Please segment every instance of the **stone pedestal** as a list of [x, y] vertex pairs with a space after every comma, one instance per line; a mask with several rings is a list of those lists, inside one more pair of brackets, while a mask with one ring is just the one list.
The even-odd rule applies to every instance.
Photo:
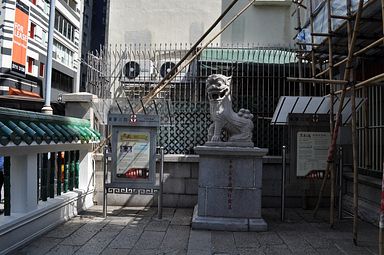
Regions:
[[267, 224], [261, 217], [262, 168], [262, 157], [266, 155], [268, 150], [255, 147], [233, 147], [211, 146], [197, 146], [194, 150], [200, 156], [199, 171], [198, 200], [198, 204], [195, 208], [192, 223], [194, 229], [226, 230], [231, 231], [267, 231]]

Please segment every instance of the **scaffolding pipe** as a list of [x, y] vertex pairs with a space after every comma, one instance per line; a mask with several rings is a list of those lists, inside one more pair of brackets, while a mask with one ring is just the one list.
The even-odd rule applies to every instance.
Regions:
[[[358, 51], [357, 51], [352, 55], [355, 57], [360, 55], [368, 50], [377, 46], [380, 46], [384, 41], [384, 37], [381, 38], [363, 48]], [[343, 64], [347, 61], [347, 58], [344, 58], [344, 59], [334, 64], [333, 67], [337, 67]], [[329, 67], [328, 67], [316, 75], [316, 77], [319, 77], [327, 73], [329, 69]]]
[[294, 82], [312, 83], [319, 84], [339, 84], [341, 85], [349, 83], [347, 82], [349, 81], [341, 80], [324, 79], [306, 78], [288, 77], [287, 76], [287, 81]]
[[[344, 84], [338, 110], [336, 115], [336, 119], [331, 144], [328, 150], [328, 154], [327, 165], [325, 175], [325, 177], [329, 175], [330, 171], [330, 164], [333, 164], [335, 151], [336, 143], [338, 136], [339, 129], [341, 122], [340, 118], [343, 107], [347, 89], [347, 84]], [[349, 47], [348, 48], [348, 56], [343, 80], [346, 81], [346, 80], [350, 81], [350, 72], [352, 67], [352, 63], [354, 46], [356, 41], [357, 35], [359, 33], [360, 25], [360, 20], [363, 7], [364, 0], [360, 0], [359, 3], [353, 31]], [[313, 214], [315, 216], [319, 208], [326, 182], [327, 178], [324, 178], [321, 186], [318, 198]]]

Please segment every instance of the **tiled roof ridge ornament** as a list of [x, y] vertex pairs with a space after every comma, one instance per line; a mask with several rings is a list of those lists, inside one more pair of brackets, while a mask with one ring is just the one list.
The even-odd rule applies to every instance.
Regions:
[[[216, 146], [252, 147], [253, 147], [252, 136], [252, 132], [254, 127], [252, 119], [253, 119], [253, 114], [247, 109], [240, 109], [237, 113], [233, 111], [230, 91], [232, 78], [221, 74], [212, 74], [207, 79], [206, 86], [210, 107], [210, 111], [211, 119], [213, 122], [209, 128], [208, 133], [208, 141], [205, 145]], [[228, 135], [228, 141], [222, 142], [220, 138], [222, 130], [226, 131]]]

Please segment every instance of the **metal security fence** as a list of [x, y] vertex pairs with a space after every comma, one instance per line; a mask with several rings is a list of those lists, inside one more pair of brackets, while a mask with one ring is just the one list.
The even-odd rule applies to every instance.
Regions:
[[[300, 84], [287, 82], [286, 77], [299, 75], [299, 65], [294, 51], [290, 49], [263, 47], [252, 45], [241, 46], [237, 45], [212, 45], [202, 51], [200, 55], [180, 72], [177, 77], [168, 84], [149, 105], [144, 107], [144, 113], [160, 113], [162, 121], [159, 136], [159, 144], [165, 148], [166, 153], [174, 154], [183, 153], [189, 154], [193, 152], [193, 146], [205, 144], [208, 128], [211, 123], [209, 113], [209, 104], [205, 91], [205, 81], [210, 74], [219, 73], [228, 76], [232, 76], [232, 89], [233, 107], [236, 112], [241, 108], [248, 108], [254, 115], [254, 130], [253, 139], [255, 146], [269, 148], [269, 155], [280, 155], [281, 146], [287, 143], [287, 128], [283, 126], [271, 126], [270, 122], [280, 96], [293, 96], [297, 95], [310, 96], [323, 95], [327, 92], [323, 86], [315, 86], [309, 85], [300, 88]], [[129, 113], [134, 111], [137, 105], [143, 105], [143, 99], [187, 52], [191, 45], [183, 44], [139, 45], [106, 47], [97, 52], [88, 55], [88, 72], [87, 91], [106, 98], [115, 98], [116, 110]], [[310, 75], [309, 66], [302, 62], [300, 66], [302, 75]]]

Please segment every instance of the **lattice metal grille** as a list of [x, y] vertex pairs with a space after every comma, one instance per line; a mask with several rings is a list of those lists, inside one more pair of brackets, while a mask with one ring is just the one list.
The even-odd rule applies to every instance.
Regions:
[[[285, 76], [298, 76], [298, 65], [295, 53], [289, 49], [281, 49], [250, 46], [242, 47], [221, 47], [216, 44], [207, 49], [193, 62], [182, 71], [145, 109], [147, 113], [157, 113], [161, 115], [161, 126], [158, 138], [159, 145], [163, 146], [167, 154], [193, 153], [193, 146], [205, 144], [208, 128], [211, 123], [209, 113], [209, 105], [205, 91], [205, 80], [210, 74], [219, 73], [232, 77], [232, 91], [233, 107], [236, 112], [241, 108], [247, 108], [255, 115], [254, 122], [255, 128], [253, 138], [255, 146], [269, 148], [269, 155], [280, 155], [282, 145], [287, 143], [287, 132], [286, 127], [270, 125], [270, 121], [280, 96], [299, 95], [299, 84], [287, 82]], [[142, 103], [141, 99], [157, 84], [171, 65], [183, 56], [191, 45], [169, 44], [167, 45], [133, 45], [117, 48], [110, 47], [102, 51], [102, 55], [90, 58], [95, 68], [88, 69], [95, 75], [87, 75], [92, 79], [88, 82], [91, 93], [100, 88], [100, 82], [98, 77], [103, 77], [104, 85], [101, 92], [95, 93], [101, 95], [111, 94], [123, 104], [120, 108], [126, 112], [130, 112]], [[322, 86], [313, 87], [309, 85], [304, 88], [304, 96], [311, 96], [322, 95], [327, 92]], [[303, 75], [309, 75], [309, 67], [303, 63], [302, 69]], [[96, 59], [109, 66], [101, 68], [101, 63], [94, 63]]]

